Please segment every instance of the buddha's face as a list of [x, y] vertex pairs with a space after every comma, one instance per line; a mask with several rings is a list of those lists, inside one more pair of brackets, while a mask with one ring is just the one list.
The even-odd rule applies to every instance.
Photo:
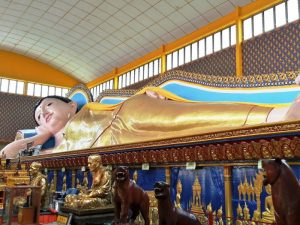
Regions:
[[53, 134], [55, 134], [62, 129], [73, 115], [75, 114], [76, 110], [76, 103], [72, 102], [68, 103], [62, 101], [58, 99], [52, 98], [45, 98], [37, 108], [35, 112], [35, 118], [38, 124], [45, 129]]
[[34, 166], [30, 166], [30, 167], [29, 171], [32, 176], [36, 176], [38, 174], [39, 170], [40, 169]]
[[93, 158], [89, 157], [88, 160], [88, 166], [91, 171], [93, 171], [97, 170], [98, 167], [99, 169], [99, 163]]

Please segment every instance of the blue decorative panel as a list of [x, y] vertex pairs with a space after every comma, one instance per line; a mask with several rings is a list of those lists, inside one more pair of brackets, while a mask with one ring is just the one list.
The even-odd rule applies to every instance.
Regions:
[[183, 190], [181, 194], [181, 207], [187, 211], [191, 206], [192, 194], [192, 187], [197, 176], [202, 188], [201, 195], [201, 203], [206, 206], [211, 202], [213, 210], [218, 210], [222, 206], [224, 210], [224, 206], [225, 199], [224, 192], [224, 184], [223, 167], [205, 167], [200, 169], [194, 170], [187, 170], [184, 168], [172, 168], [171, 173], [171, 199], [174, 203], [176, 196], [176, 186], [179, 178], [181, 182]]
[[300, 183], [300, 166], [291, 166], [292, 169], [294, 173], [299, 181]]
[[81, 169], [78, 169], [76, 172], [76, 183], [78, 178], [80, 185], [82, 184], [84, 177], [84, 173], [85, 172], [81, 171]]
[[93, 177], [91, 171], [88, 171], [88, 188], [91, 188], [93, 180]]
[[57, 182], [56, 191], [62, 191], [63, 181], [64, 175], [65, 177], [65, 172], [62, 172], [60, 169], [57, 174]]
[[[232, 199], [233, 213], [235, 218], [237, 217], [237, 213], [236, 210], [238, 206], [239, 203], [242, 208], [246, 207], [245, 206], [245, 202], [246, 203], [248, 208], [249, 208], [251, 217], [251, 219], [253, 215], [253, 211], [257, 209], [257, 205], [255, 200], [254, 202], [254, 199], [246, 197], [246, 201], [241, 195], [241, 199], [239, 201], [239, 195], [238, 186], [246, 181], [250, 186], [250, 184], [254, 185], [253, 181], [256, 177], [257, 172], [258, 174], [258, 170], [256, 166], [252, 166], [250, 167], [234, 167], [232, 171]], [[266, 196], [265, 188], [263, 186], [260, 201], [261, 199], [261, 208], [263, 209], [265, 208], [264, 203], [265, 205], [264, 200]]]
[[66, 177], [66, 181], [67, 189], [70, 188], [72, 188], [72, 170], [66, 170], [66, 174], [65, 172]]
[[[141, 187], [146, 191], [148, 191], [153, 190], [154, 184], [158, 181], [166, 181], [165, 173], [165, 169], [157, 168], [153, 169], [147, 170], [137, 170], [138, 174], [137, 184]], [[133, 174], [135, 170], [130, 169], [129, 171], [130, 179], [133, 179]]]
[[47, 175], [47, 180], [49, 186], [52, 181], [54, 177], [54, 170], [48, 170]]

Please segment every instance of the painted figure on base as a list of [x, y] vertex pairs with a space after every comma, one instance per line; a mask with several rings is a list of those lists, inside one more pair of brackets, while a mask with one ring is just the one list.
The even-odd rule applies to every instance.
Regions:
[[200, 225], [200, 223], [196, 217], [195, 216], [195, 215], [189, 213], [179, 208], [175, 208], [173, 204], [171, 203], [169, 186], [170, 185], [166, 183], [161, 181], [156, 183], [155, 182], [154, 188], [155, 196], [158, 202], [158, 203], [159, 225]]
[[297, 179], [292, 170], [287, 163], [283, 160], [279, 159], [273, 160], [262, 160], [262, 167], [264, 171], [264, 185], [271, 185], [273, 205], [274, 205], [276, 223], [279, 225], [294, 225], [299, 224], [300, 218], [300, 185]]
[[113, 199], [115, 204], [115, 217], [114, 224], [120, 224], [133, 223], [139, 214], [141, 212], [145, 225], [150, 225], [149, 214], [149, 209], [150, 203], [148, 194], [132, 180], [130, 180], [129, 175], [128, 168], [120, 166], [116, 168], [114, 172], [113, 177], [115, 181], [115, 188], [114, 195]]

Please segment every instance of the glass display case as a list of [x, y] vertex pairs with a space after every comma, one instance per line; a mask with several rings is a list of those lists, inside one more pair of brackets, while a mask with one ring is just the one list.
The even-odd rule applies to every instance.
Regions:
[[31, 186], [24, 185], [20, 186], [6, 186], [4, 190], [4, 195], [3, 222], [4, 225], [34, 225], [38, 225], [39, 223], [40, 206], [41, 198], [41, 188], [37, 186]]

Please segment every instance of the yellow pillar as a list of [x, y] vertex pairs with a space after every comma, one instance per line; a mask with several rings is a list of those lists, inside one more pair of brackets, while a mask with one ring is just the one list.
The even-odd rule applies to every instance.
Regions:
[[[224, 178], [225, 196], [225, 210], [226, 218], [233, 218], [232, 201], [232, 167], [230, 166], [225, 166], [224, 169]], [[227, 224], [231, 224], [233, 223], [229, 223], [229, 220]]]
[[56, 170], [54, 170], [54, 175], [53, 180], [55, 191], [57, 190], [57, 177], [58, 171]]
[[171, 176], [170, 178], [171, 172], [170, 167], [169, 167], [165, 168], [166, 183], [171, 184]]
[[115, 68], [114, 71], [114, 89], [117, 90], [119, 86], [118, 81], [118, 68]]
[[237, 7], [236, 10], [236, 76], [240, 77], [243, 76], [243, 67], [242, 62], [243, 64], [242, 57], [242, 40], [243, 36], [242, 27], [242, 21], [240, 16], [241, 12], [241, 8], [239, 7]]
[[166, 60], [166, 56], [165, 47], [163, 44], [161, 47], [161, 73], [167, 72], [166, 71], [166, 62], [167, 64]]
[[76, 169], [73, 169], [72, 172], [72, 187], [76, 187]]

